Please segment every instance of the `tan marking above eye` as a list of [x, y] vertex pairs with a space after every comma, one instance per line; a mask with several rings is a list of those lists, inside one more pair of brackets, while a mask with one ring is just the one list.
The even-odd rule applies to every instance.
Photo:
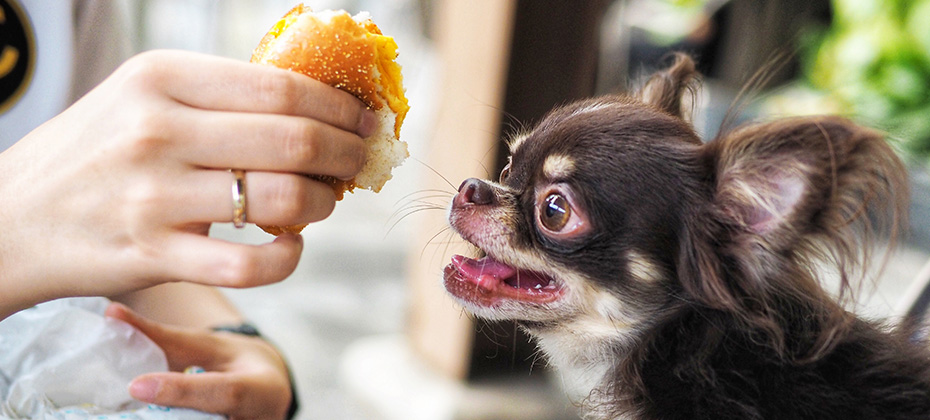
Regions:
[[556, 180], [568, 178], [575, 172], [575, 161], [571, 157], [563, 155], [551, 155], [546, 158], [543, 165], [543, 172], [546, 177], [551, 180]]

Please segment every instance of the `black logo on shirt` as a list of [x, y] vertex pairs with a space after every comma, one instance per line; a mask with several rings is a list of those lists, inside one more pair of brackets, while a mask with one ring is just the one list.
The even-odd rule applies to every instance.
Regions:
[[0, 113], [4, 112], [14, 104], [24, 93], [31, 80], [35, 59], [35, 46], [33, 33], [27, 16], [16, 0], [0, 0]]

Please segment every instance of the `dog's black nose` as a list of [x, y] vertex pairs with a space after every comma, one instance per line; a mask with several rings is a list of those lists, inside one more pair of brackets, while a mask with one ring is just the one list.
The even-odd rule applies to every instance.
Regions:
[[483, 181], [475, 178], [468, 178], [459, 186], [459, 196], [456, 198], [462, 203], [469, 203], [479, 205], [486, 205], [494, 203], [495, 195], [490, 185]]

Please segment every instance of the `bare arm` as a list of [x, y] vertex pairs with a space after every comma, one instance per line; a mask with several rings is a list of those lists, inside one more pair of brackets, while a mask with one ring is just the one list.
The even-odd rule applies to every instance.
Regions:
[[151, 320], [170, 325], [207, 329], [222, 325], [235, 325], [243, 322], [244, 318], [239, 311], [223, 294], [218, 288], [190, 283], [166, 283], [157, 286], [113, 297], [113, 300], [125, 304], [138, 314]]

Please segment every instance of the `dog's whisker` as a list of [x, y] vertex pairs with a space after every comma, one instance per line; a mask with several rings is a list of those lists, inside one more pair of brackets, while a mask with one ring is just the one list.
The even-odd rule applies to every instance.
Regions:
[[429, 165], [422, 161], [414, 157], [410, 157], [410, 159], [415, 161], [419, 163], [428, 169], [442, 180], [451, 187], [453, 191], [457, 191], [458, 187], [451, 182], [443, 175]]
[[[428, 195], [424, 198], [450, 198], [456, 194], [456, 192], [438, 189], [425, 189], [412, 192], [401, 197], [394, 203], [395, 206], [419, 194], [424, 194]], [[420, 197], [416, 199], [422, 199], [425, 197]]]
[[[394, 207], [402, 208], [411, 204], [429, 204], [433, 205], [437, 207], [446, 208], [450, 198], [438, 195], [431, 195], [417, 198], [413, 198], [405, 200], [402, 204], [399, 204]], [[433, 200], [439, 200], [437, 201], [431, 201]]]
[[396, 218], [395, 223], [411, 215], [422, 211], [433, 210], [445, 211], [447, 209], [434, 203], [422, 202], [416, 202], [412, 203], [409, 203], [405, 206], [394, 211], [388, 218], [386, 223], [389, 223]]
[[451, 238], [455, 236], [449, 227], [443, 227], [440, 231], [433, 235], [426, 243], [421, 251], [420, 258], [422, 259], [427, 248], [432, 244], [434, 244], [434, 240], [438, 237], [443, 234], [448, 234]]
[[393, 230], [399, 222], [412, 215], [424, 211], [431, 210], [446, 211], [447, 209], [446, 205], [431, 202], [426, 200], [432, 198], [445, 198], [444, 196], [436, 195], [429, 195], [415, 200], [409, 201], [392, 212], [392, 214], [386, 219], [385, 224], [390, 224], [389, 232]]
[[[485, 165], [483, 160], [480, 160], [476, 163], [481, 167], [485, 174], [484, 178], [491, 179], [489, 178], [494, 178], [492, 171]], [[496, 150], [496, 146], [487, 151], [486, 155], [491, 153], [492, 150]]]
[[[401, 222], [408, 217], [418, 213], [433, 210], [439, 210], [438, 208], [426, 205], [415, 208], [404, 209], [406, 213], [398, 215], [396, 214], [391, 216], [393, 217], [397, 216], [397, 218], [387, 229], [385, 235], [386, 236], [392, 232], [397, 226]], [[390, 219], [387, 221], [390, 222]]]
[[476, 332], [484, 337], [494, 345], [495, 349], [498, 349], [503, 346], [498, 339], [503, 336], [495, 330], [494, 326], [489, 322], [485, 320], [479, 320], [476, 324]]
[[513, 323], [513, 328], [511, 333], [512, 337], [511, 346], [511, 365], [512, 367], [517, 365], [516, 361], [517, 355], [517, 350], [518, 346], [517, 346], [519, 334], [518, 333], [518, 327], [516, 323]]

